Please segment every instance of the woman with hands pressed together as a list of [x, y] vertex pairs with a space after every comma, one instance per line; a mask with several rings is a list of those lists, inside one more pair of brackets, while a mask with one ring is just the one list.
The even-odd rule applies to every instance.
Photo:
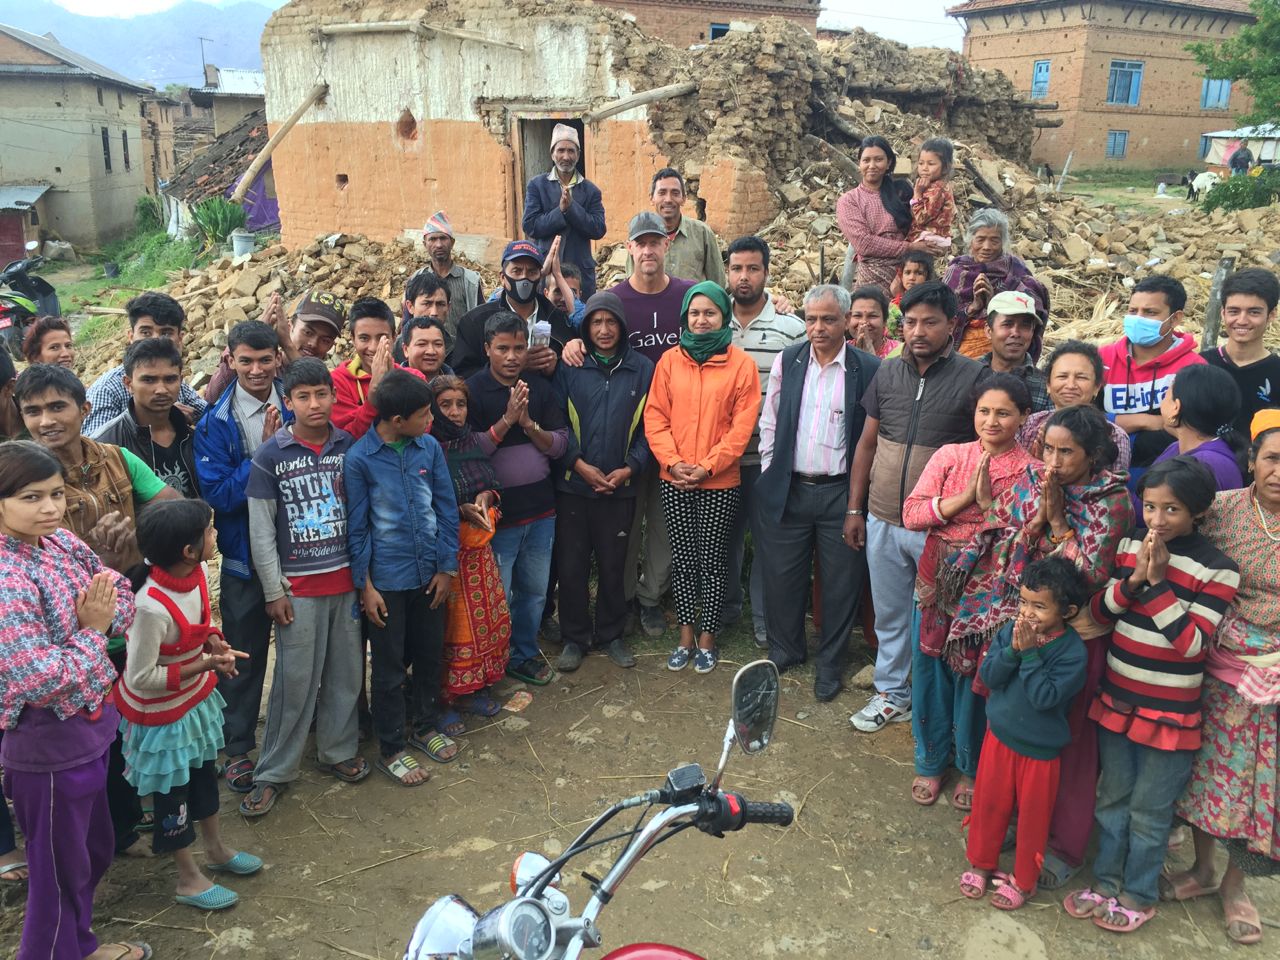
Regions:
[[912, 692], [916, 777], [911, 787], [912, 799], [925, 807], [936, 802], [946, 770], [954, 762], [961, 775], [950, 802], [959, 810], [970, 810], [979, 754], [986, 727], [984, 699], [972, 690], [979, 652], [976, 644], [949, 641], [950, 619], [937, 603], [937, 577], [941, 560], [965, 545], [981, 529], [983, 518], [995, 498], [1005, 492], [1029, 467], [1033, 460], [1017, 443], [1017, 433], [1032, 404], [1026, 384], [1017, 376], [1000, 372], [979, 385], [975, 399], [974, 428], [979, 440], [942, 446], [932, 457], [903, 506], [903, 522], [908, 529], [929, 531], [916, 576], [917, 605], [913, 623]]
[[106, 798], [108, 753], [120, 718], [110, 696], [115, 674], [106, 650], [108, 634], [122, 635], [134, 618], [134, 599], [123, 576], [106, 568], [88, 546], [60, 526], [66, 507], [60, 462], [44, 448], [27, 440], [0, 444], [0, 727], [4, 732], [0, 755], [5, 771], [4, 784], [27, 842], [29, 886], [19, 955], [64, 960], [145, 960], [152, 953], [147, 945], [126, 943], [100, 944], [91, 929], [94, 891], [114, 855], [114, 835]]
[[692, 659], [697, 673], [710, 673], [719, 661], [715, 646], [727, 573], [727, 537], [740, 504], [739, 461], [750, 439], [761, 403], [758, 371], [753, 358], [732, 343], [727, 321], [732, 307], [725, 289], [709, 281], [692, 286], [683, 300], [681, 342], [661, 356], [655, 370], [644, 417], [646, 437], [660, 469], [662, 506], [671, 536], [673, 567], [672, 577], [681, 637], [667, 664], [670, 671], [683, 670]]
[[[949, 641], [983, 649], [1001, 626], [1017, 616], [1017, 584], [1027, 564], [1042, 556], [1063, 556], [1079, 569], [1089, 591], [1098, 589], [1109, 578], [1118, 544], [1133, 526], [1133, 512], [1124, 477], [1105, 469], [1118, 455], [1103, 413], [1090, 406], [1075, 406], [1056, 411], [1047, 422], [1043, 448], [1044, 466], [1033, 465], [996, 500], [974, 540], [945, 561], [939, 575], [940, 606], [953, 617], [948, 633]], [[1072, 739], [1061, 755], [1061, 777], [1039, 886], [1054, 890], [1065, 882], [1081, 865], [1092, 829], [1097, 777], [1097, 727], [1088, 720], [1088, 708], [1106, 662], [1105, 631], [1076, 623], [1089, 653], [1086, 682], [1067, 714]]]

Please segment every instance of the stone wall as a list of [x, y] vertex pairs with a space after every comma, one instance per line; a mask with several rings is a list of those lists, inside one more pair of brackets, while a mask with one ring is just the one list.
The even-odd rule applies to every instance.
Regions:
[[645, 33], [681, 48], [710, 42], [712, 23], [734, 27], [758, 24], [768, 17], [775, 16], [795, 22], [812, 34], [816, 33], [820, 3], [816, 0], [766, 0], [754, 3], [729, 0], [601, 0], [601, 5], [615, 8], [634, 17], [636, 23]]

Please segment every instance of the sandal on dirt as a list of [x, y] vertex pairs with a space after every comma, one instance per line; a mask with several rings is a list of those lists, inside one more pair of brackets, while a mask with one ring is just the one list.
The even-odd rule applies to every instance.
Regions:
[[154, 811], [149, 809], [143, 808], [141, 818], [132, 828], [134, 833], [147, 833], [153, 831], [155, 826], [154, 815]]
[[[969, 899], [980, 900], [985, 894], [990, 877], [973, 871], [967, 871], [960, 877], [960, 886], [962, 895]], [[970, 893], [967, 888], [971, 888], [977, 892]]]
[[1208, 887], [1204, 886], [1188, 871], [1171, 875], [1162, 875], [1158, 878], [1159, 894], [1161, 901], [1187, 901], [1219, 892], [1219, 885], [1215, 883]]
[[442, 732], [449, 737], [457, 737], [466, 733], [466, 727], [458, 711], [450, 709], [440, 714], [438, 722]]
[[[240, 813], [247, 818], [258, 818], [270, 813], [285, 788], [285, 786], [264, 781], [259, 781], [254, 783], [249, 793], [239, 806]], [[271, 795], [266, 795], [269, 789]]]
[[509, 676], [537, 686], [544, 686], [550, 683], [553, 676], [553, 672], [549, 665], [537, 658], [527, 660], [521, 663], [508, 665], [505, 673]]
[[147, 943], [124, 941], [114, 943], [100, 944], [99, 949], [112, 948], [117, 948], [120, 952], [108, 960], [149, 960], [152, 956], [152, 949]]
[[317, 763], [317, 769], [347, 783], [358, 783], [367, 777], [371, 769], [368, 763], [363, 757], [358, 756], [333, 764]]
[[[1246, 897], [1240, 897], [1228, 902], [1223, 903], [1225, 924], [1228, 937], [1237, 944], [1246, 945], [1258, 943], [1263, 937], [1260, 917], [1255, 905]], [[1253, 928], [1250, 932], [1237, 937], [1231, 931], [1232, 924]]]
[[424, 771], [426, 775], [423, 780], [416, 782], [408, 782], [404, 779], [405, 775], [415, 770], [422, 769], [416, 758], [407, 752], [404, 752], [389, 760], [381, 757], [375, 764], [376, 768], [402, 787], [412, 788], [421, 786], [430, 780], [430, 772]]
[[27, 878], [18, 877], [10, 878], [8, 875], [22, 869], [26, 869], [28, 865], [26, 861], [16, 861], [0, 867], [0, 882], [7, 884], [27, 883]]
[[231, 859], [223, 863], [217, 864], [211, 863], [207, 864], [207, 869], [212, 872], [228, 873], [240, 876], [250, 876], [261, 870], [264, 865], [262, 859], [245, 851], [238, 851]]
[[238, 760], [227, 760], [222, 767], [222, 774], [226, 780], [228, 786], [233, 792], [242, 793], [248, 793], [254, 788], [253, 777], [255, 766], [253, 761], [245, 757]]
[[1078, 866], [1073, 867], [1060, 857], [1050, 851], [1046, 851], [1044, 855], [1038, 882], [1039, 887], [1048, 890], [1057, 890], [1066, 884], [1080, 870]]
[[994, 908], [1006, 911], [1011, 911], [1019, 909], [1035, 894], [1034, 890], [1027, 892], [1022, 891], [1011, 879], [1005, 878], [999, 882], [992, 894], [991, 904]]
[[[415, 734], [408, 739], [408, 745], [424, 753], [432, 760], [442, 764], [451, 762], [457, 758], [459, 752], [456, 748], [457, 744], [449, 737], [433, 730], [428, 737], [421, 734]], [[455, 747], [455, 752], [448, 757], [442, 754], [450, 747]]]
[[1063, 899], [1062, 904], [1065, 911], [1070, 917], [1077, 919], [1088, 919], [1093, 917], [1095, 910], [1100, 906], [1109, 905], [1114, 898], [1104, 896], [1090, 888], [1084, 888], [1070, 893]]
[[[952, 793], [950, 800], [952, 807], [963, 812], [968, 812], [972, 810], [974, 790], [974, 785], [972, 782], [965, 787], [963, 779], [955, 788]], [[963, 802], [961, 802], [961, 797], [968, 798]]]
[[1126, 908], [1117, 901], [1113, 900], [1107, 903], [1106, 913], [1101, 916], [1093, 916], [1093, 924], [1100, 928], [1111, 932], [1123, 934], [1132, 933], [1156, 916], [1156, 910], [1154, 906], [1141, 910]]
[[911, 796], [914, 802], [922, 806], [931, 806], [936, 802], [940, 794], [942, 778], [938, 776], [933, 777], [927, 776], [917, 776], [911, 783]]
[[464, 712], [483, 717], [494, 717], [501, 711], [501, 704], [490, 695], [477, 693], [463, 699], [458, 705]]
[[173, 898], [177, 903], [206, 911], [216, 911], [229, 908], [239, 903], [239, 895], [232, 891], [215, 883], [213, 886], [197, 895], [177, 895]]

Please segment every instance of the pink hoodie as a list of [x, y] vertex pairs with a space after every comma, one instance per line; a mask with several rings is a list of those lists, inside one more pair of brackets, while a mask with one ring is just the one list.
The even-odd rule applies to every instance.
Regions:
[[1158, 357], [1145, 363], [1137, 363], [1132, 356], [1129, 343], [1125, 337], [1100, 349], [1104, 370], [1103, 404], [1107, 414], [1151, 413], [1158, 412], [1159, 406], [1178, 371], [1185, 367], [1206, 362], [1198, 353], [1194, 336], [1189, 333], [1176, 332], [1173, 345]]

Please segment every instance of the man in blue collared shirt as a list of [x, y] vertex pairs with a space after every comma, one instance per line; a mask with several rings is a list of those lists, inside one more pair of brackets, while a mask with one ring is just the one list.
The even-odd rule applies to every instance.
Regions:
[[405, 748], [406, 706], [405, 702], [406, 660], [412, 665], [408, 720], [412, 731], [407, 744], [439, 762], [448, 762], [457, 754], [457, 745], [437, 727], [443, 651], [445, 603], [457, 574], [459, 514], [454, 489], [442, 448], [430, 435], [432, 394], [425, 380], [399, 369], [388, 372], [370, 398], [379, 419], [350, 449], [344, 463], [352, 578], [368, 620], [372, 658], [371, 713], [380, 748], [379, 770], [406, 786], [420, 786], [429, 776]]

